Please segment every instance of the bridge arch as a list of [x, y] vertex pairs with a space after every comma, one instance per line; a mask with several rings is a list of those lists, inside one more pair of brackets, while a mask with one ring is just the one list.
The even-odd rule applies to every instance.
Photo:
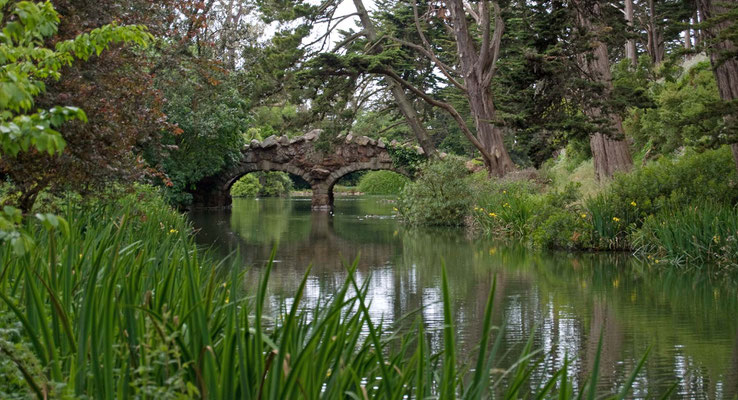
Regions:
[[208, 177], [197, 183], [191, 192], [194, 207], [222, 207], [231, 205], [230, 188], [239, 178], [251, 172], [264, 171], [280, 171], [289, 173], [300, 177], [310, 184], [312, 189], [312, 209], [317, 210], [331, 210], [333, 205], [333, 187], [340, 178], [352, 172], [364, 170], [389, 170], [407, 176], [411, 175], [401, 166], [395, 165], [386, 143], [363, 136], [357, 138], [347, 134], [339, 143], [334, 143], [330, 152], [316, 149], [313, 142], [319, 137], [320, 131], [312, 131], [305, 135], [291, 139], [284, 136], [280, 137], [272, 136], [261, 142], [253, 141], [242, 149], [241, 158], [236, 164], [214, 176]]

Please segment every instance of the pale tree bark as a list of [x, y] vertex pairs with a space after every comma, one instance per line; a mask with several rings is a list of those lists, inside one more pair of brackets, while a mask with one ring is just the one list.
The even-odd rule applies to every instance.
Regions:
[[665, 54], [665, 46], [662, 29], [656, 24], [656, 17], [655, 0], [648, 0], [648, 16], [646, 25], [647, 35], [647, 50], [654, 64], [658, 64], [662, 62]]
[[[435, 54], [433, 48], [421, 29], [417, 8], [417, 4], [413, 2], [413, 8], [416, 28], [423, 44], [412, 43], [391, 37], [389, 39], [415, 50], [433, 63], [449, 82], [463, 93], [467, 99], [474, 122], [476, 132], [472, 132], [459, 112], [449, 103], [436, 99], [402, 78], [393, 71], [385, 68], [378, 68], [376, 72], [387, 75], [431, 105], [444, 109], [452, 116], [468, 140], [479, 150], [489, 174], [501, 177], [514, 169], [514, 165], [503, 143], [503, 135], [499, 126], [495, 123], [496, 111], [490, 86], [495, 73], [504, 26], [498, 3], [494, 1], [482, 0], [477, 11], [460, 0], [452, 0], [444, 4], [450, 11], [450, 19], [445, 7], [435, 16], [443, 19], [449, 32], [453, 36], [459, 57], [459, 71], [441, 61]], [[481, 37], [478, 45], [472, 36], [466, 13], [468, 11], [478, 24]], [[494, 23], [492, 19], [492, 6], [494, 10]]]
[[[437, 152], [426, 130], [421, 122], [417, 112], [400, 84], [392, 79], [388, 79], [388, 85], [397, 105], [414, 134], [420, 146], [428, 157], [435, 157]], [[374, 42], [378, 39], [376, 30], [362, 1], [363, 0], [353, 0], [366, 36], [370, 41]]]
[[[459, 62], [460, 72], [469, 102], [470, 110], [474, 119], [477, 137], [491, 156], [488, 167], [490, 172], [498, 176], [503, 176], [514, 169], [514, 165], [504, 145], [502, 131], [496, 121], [496, 110], [492, 93], [490, 89], [491, 82], [496, 73], [496, 66], [499, 56], [502, 36], [505, 27], [498, 1], [483, 1], [479, 3], [478, 17], [481, 33], [481, 42], [478, 50], [467, 21], [467, 14], [462, 0], [451, 0], [446, 3], [450, 11], [452, 23], [451, 28], [455, 37]], [[492, 22], [492, 12], [495, 16]]]
[[[735, 21], [723, 20], [703, 28], [703, 33], [709, 48], [710, 59], [717, 82], [719, 93], [722, 100], [731, 101], [738, 99], [738, 49], [735, 43], [726, 38], [718, 38], [721, 32], [727, 28], [731, 28]], [[697, 0], [697, 7], [702, 20], [709, 23], [711, 19], [716, 18], [729, 11], [724, 5], [738, 6], [738, 0]], [[736, 166], [738, 170], [738, 142], [733, 142], [731, 148]], [[738, 116], [734, 114], [726, 117], [730, 123], [736, 124]], [[726, 53], [732, 56], [725, 57]]]
[[[623, 136], [622, 118], [616, 113], [597, 106], [585, 108], [585, 113], [594, 120], [606, 119], [610, 122], [610, 132], [603, 130], [593, 133], [590, 138], [590, 145], [593, 156], [596, 179], [611, 178], [616, 171], [629, 171], [633, 164], [628, 145]], [[609, 62], [607, 45], [596, 37], [592, 43], [593, 51], [592, 57], [578, 56], [579, 65], [587, 78], [604, 86], [602, 97], [608, 99], [612, 90], [612, 79]], [[575, 0], [574, 4], [577, 10], [578, 21], [581, 26], [596, 36], [606, 31], [605, 27], [598, 22], [601, 14], [600, 5], [597, 1]]]
[[[626, 58], [630, 61], [632, 66], [635, 67], [637, 66], [637, 59], [636, 44], [635, 39], [627, 39], [626, 46]], [[633, 28], [634, 16], [634, 9], [633, 0], [625, 0], [625, 19], [629, 28]]]

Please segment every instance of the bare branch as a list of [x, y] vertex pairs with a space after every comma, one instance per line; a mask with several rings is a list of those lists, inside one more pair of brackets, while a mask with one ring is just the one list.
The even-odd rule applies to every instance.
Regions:
[[481, 25], [480, 17], [479, 15], [468, 2], [464, 1], [463, 4], [466, 11], [470, 14], [477, 24]]
[[489, 5], [487, 0], [482, 0], [479, 5], [480, 9], [480, 21], [481, 19], [480, 27], [482, 31], [482, 40], [480, 54], [478, 61], [480, 68], [477, 68], [478, 78], [481, 82], [484, 79], [483, 76], [489, 63], [490, 50], [490, 12]]
[[467, 91], [467, 88], [450, 74], [450, 71], [454, 71], [458, 75], [455, 70], [454, 70], [438, 59], [434, 54], [426, 48], [417, 44], [392, 37], [388, 37], [389, 39], [398, 43], [404, 46], [409, 47], [421, 53], [427, 57], [433, 62], [452, 84], [458, 88], [463, 91]]
[[466, 122], [460, 114], [451, 104], [435, 99], [402, 78], [393, 71], [386, 68], [384, 68], [376, 72], [382, 73], [417, 95], [429, 104], [443, 109], [449, 113], [454, 119], [462, 130], [467, 139], [478, 149], [488, 164], [493, 158], [483, 145], [471, 131], [466, 124]]
[[501, 48], [501, 42], [505, 27], [504, 20], [502, 19], [501, 10], [498, 1], [494, 0], [492, 3], [494, 8], [495, 16], [495, 23], [493, 36], [490, 44], [491, 56], [489, 61], [491, 65], [484, 75], [483, 80], [483, 84], [488, 87], [496, 72], [497, 62], [498, 61]]

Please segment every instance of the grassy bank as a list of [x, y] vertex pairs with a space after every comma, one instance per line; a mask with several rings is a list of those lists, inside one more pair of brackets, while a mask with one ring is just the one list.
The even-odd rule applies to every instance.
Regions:
[[[437, 396], [441, 398], [570, 398], [578, 395], [592, 399], [603, 394], [596, 392], [597, 373], [576, 385], [565, 369], [551, 372], [550, 379], [533, 386], [529, 378], [544, 356], [528, 345], [511, 368], [501, 369], [495, 362], [504, 351], [498, 344], [504, 333], [491, 325], [494, 289], [488, 299], [479, 350], [474, 357], [457, 354], [446, 276], [442, 284], [445, 326], [443, 352], [434, 352], [426, 340], [422, 320], [406, 335], [391, 334], [392, 328], [370, 320], [365, 297], [368, 286], [353, 279], [353, 266], [347, 266], [348, 279], [334, 295], [314, 310], [301, 309], [300, 300], [306, 281], [302, 282], [291, 305], [283, 304], [273, 313], [268, 311], [269, 302], [266, 290], [270, 264], [256, 292], [245, 292], [243, 268], [200, 252], [193, 243], [190, 226], [152, 191], [137, 191], [114, 203], [64, 207], [70, 229], [61, 231], [33, 225], [26, 228], [36, 240], [36, 249], [18, 258], [7, 246], [0, 248], [3, 262], [0, 278], [0, 386], [1, 398], [245, 398], [392, 398]], [[618, 399], [627, 395], [640, 365], [625, 379]]]
[[533, 247], [593, 251], [613, 250], [634, 252], [649, 262], [723, 271], [738, 270], [738, 177], [728, 147], [698, 153], [691, 151], [676, 157], [663, 157], [625, 174], [618, 175], [610, 182], [599, 184], [586, 172], [592, 161], [585, 161], [568, 171], [556, 164], [542, 171], [539, 180], [489, 180], [484, 173], [478, 173], [463, 179], [463, 164], [458, 159], [427, 166], [417, 181], [407, 187], [400, 202], [399, 213], [411, 224], [468, 225], [489, 235], [520, 238]]

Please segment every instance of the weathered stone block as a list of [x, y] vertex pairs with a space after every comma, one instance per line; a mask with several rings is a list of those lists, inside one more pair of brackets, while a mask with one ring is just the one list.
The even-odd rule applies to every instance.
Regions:
[[312, 130], [306, 134], [304, 136], [306, 140], [311, 141], [315, 140], [320, 136], [321, 132], [321, 130], [317, 129], [313, 129], [315, 130]]
[[367, 146], [370, 142], [370, 138], [369, 138], [365, 136], [361, 136], [356, 139], [356, 143], [361, 146]]
[[277, 145], [278, 141], [277, 142], [277, 138], [275, 135], [271, 135], [261, 142], [261, 147], [266, 149]]

